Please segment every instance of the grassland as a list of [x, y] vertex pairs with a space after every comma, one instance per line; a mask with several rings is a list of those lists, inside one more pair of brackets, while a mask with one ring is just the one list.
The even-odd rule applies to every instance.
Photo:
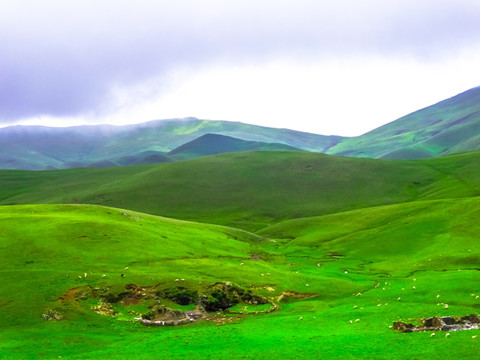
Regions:
[[[480, 260], [479, 223], [480, 210], [478, 156], [476, 152], [419, 161], [400, 161], [340, 158], [318, 154], [285, 152], [263, 152], [219, 155], [176, 163], [115, 168], [83, 169], [44, 172], [0, 171], [0, 260], [2, 264], [0, 288], [0, 359], [130, 359], [311, 358], [334, 359], [470, 359], [478, 351], [478, 330], [443, 333], [397, 333], [388, 327], [395, 321], [442, 315], [466, 315], [480, 312], [478, 277]], [[166, 287], [179, 285], [200, 292], [219, 282], [231, 282], [261, 295], [278, 305], [278, 310], [268, 314], [246, 315], [217, 314], [217, 319], [173, 327], [148, 328], [133, 320], [128, 307], [115, 316], [103, 316], [91, 310], [97, 300], [80, 298], [64, 302], [70, 289], [110, 289], [119, 293], [129, 284]], [[62, 314], [63, 320], [43, 320], [42, 315], [52, 309]], [[155, 216], [166, 215], [184, 220]]]
[[[124, 210], [84, 205], [8, 206], [0, 208], [3, 280], [0, 286], [2, 315], [0, 326], [5, 330], [0, 347], [1, 358], [114, 358], [232, 358], [378, 358], [467, 358], [478, 349], [477, 330], [454, 333], [447, 339], [440, 332], [433, 340], [428, 333], [400, 334], [388, 328], [394, 320], [439, 315], [465, 315], [478, 311], [478, 269], [480, 246], [477, 240], [480, 198], [468, 198], [461, 200], [428, 201], [363, 209], [319, 217], [293, 220], [264, 229], [255, 234], [224, 227], [173, 220]], [[272, 314], [243, 316], [226, 325], [207, 321], [171, 328], [147, 328], [138, 323], [96, 314], [85, 305], [59, 304], [58, 299], [70, 289], [82, 286], [121, 288], [130, 283], [145, 285], [174, 284], [177, 278], [185, 278], [184, 285], [197, 289], [219, 281], [230, 281], [246, 287], [274, 290], [259, 290], [275, 301], [285, 291], [314, 295], [304, 300], [293, 298], [286, 302], [279, 301], [280, 309]], [[52, 307], [61, 311], [66, 319], [58, 321], [46, 321], [40, 316]]]
[[246, 152], [211, 156], [175, 163], [113, 168], [93, 168], [35, 172], [0, 170], [0, 204], [85, 203], [124, 208], [147, 213], [181, 219], [232, 226], [251, 231], [255, 231], [283, 220], [320, 215], [373, 206], [421, 200], [475, 196], [480, 194], [480, 173], [477, 168], [480, 157], [480, 151], [435, 159], [416, 161], [401, 161], [345, 158], [305, 152]]

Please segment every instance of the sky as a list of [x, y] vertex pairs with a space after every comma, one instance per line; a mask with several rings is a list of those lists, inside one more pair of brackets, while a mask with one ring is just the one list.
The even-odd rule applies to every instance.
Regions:
[[286, 128], [326, 135], [356, 136], [422, 108], [480, 85], [480, 0], [138, 0], [0, 0], [0, 126], [19, 124], [37, 124], [49, 126], [66, 126], [84, 124], [129, 124], [159, 119], [193, 117], [204, 119], [238, 121], [272, 127]]

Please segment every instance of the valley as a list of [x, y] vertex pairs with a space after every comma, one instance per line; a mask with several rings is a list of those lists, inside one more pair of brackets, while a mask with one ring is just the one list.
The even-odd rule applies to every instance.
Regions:
[[480, 2], [471, 0], [442, 1], [248, 1], [116, 1], [0, 0], [0, 360], [476, 360], [480, 347], [480, 35]]

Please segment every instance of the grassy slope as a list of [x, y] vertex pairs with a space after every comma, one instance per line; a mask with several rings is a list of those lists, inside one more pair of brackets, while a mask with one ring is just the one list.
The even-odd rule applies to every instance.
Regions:
[[[480, 259], [480, 245], [478, 241], [480, 226], [477, 220], [480, 213], [480, 198], [433, 201], [425, 201], [357, 210], [320, 217], [293, 220], [259, 231], [259, 235], [275, 238], [278, 242], [265, 247], [266, 251], [284, 255], [289, 262], [300, 263], [309, 258], [312, 262], [327, 258], [329, 253], [341, 255], [335, 260], [322, 265], [323, 274], [337, 274], [342, 271], [346, 279], [358, 279], [365, 277], [377, 284], [357, 297], [350, 297], [336, 303], [345, 305], [341, 315], [330, 309], [332, 319], [339, 315], [342, 319], [359, 318], [365, 335], [360, 337], [355, 328], [351, 332], [352, 337], [357, 339], [355, 349], [360, 354], [367, 349], [373, 335], [382, 345], [378, 344], [375, 355], [379, 358], [469, 358], [468, 351], [462, 348], [472, 349], [479, 346], [469, 333], [455, 333], [456, 340], [450, 343], [442, 333], [437, 333], [442, 337], [436, 343], [428, 338], [429, 334], [394, 335], [385, 333], [383, 325], [388, 323], [387, 319], [399, 318], [405, 320], [437, 315], [457, 315], [479, 312], [480, 304], [477, 276]], [[441, 354], [437, 352], [439, 347], [443, 348]], [[387, 347], [392, 351], [389, 355], [386, 351]]]
[[76, 169], [42, 172], [0, 171], [0, 204], [61, 203], [88, 203], [125, 208], [164, 216], [233, 226], [250, 230], [256, 230], [282, 220], [319, 215], [372, 206], [427, 199], [466, 197], [478, 195], [480, 190], [479, 152], [419, 161], [401, 161], [346, 158], [312, 153], [290, 152], [249, 152], [217, 155], [176, 163], [116, 168], [88, 169]]
[[[295, 358], [354, 359], [415, 358], [448, 359], [469, 358], [478, 348], [478, 340], [472, 338], [479, 330], [453, 333], [449, 339], [439, 332], [432, 340], [429, 333], [399, 334], [387, 328], [395, 320], [437, 315], [463, 315], [478, 311], [480, 301], [470, 294], [478, 294], [477, 268], [480, 257], [480, 245], [477, 240], [480, 198], [418, 202], [365, 209], [313, 218], [293, 220], [264, 229], [257, 234], [277, 242], [229, 228], [166, 219], [124, 210], [84, 205], [8, 206], [0, 208], [0, 239], [3, 280], [0, 286], [0, 327], [8, 330], [1, 335], [0, 359], [46, 358], [151, 358], [157, 356], [168, 358]], [[172, 283], [180, 276], [189, 287], [200, 287], [199, 282], [231, 281], [248, 286], [271, 286], [275, 290], [269, 295], [276, 296], [285, 290], [316, 293], [316, 298], [282, 304], [280, 311], [266, 315], [250, 316], [225, 327], [204, 322], [177, 328], [145, 328], [138, 324], [119, 321], [77, 308], [63, 307], [67, 320], [47, 323], [40, 315], [69, 288], [87, 284], [94, 286], [122, 286], [128, 283], [151, 285], [161, 282]], [[251, 251], [260, 254], [261, 260], [249, 261]], [[449, 303], [448, 309], [437, 303]], [[328, 253], [343, 255], [335, 258]]]
[[[102, 280], [101, 275], [106, 274], [108, 281], [116, 285], [134, 282], [141, 284], [170, 280], [180, 277], [189, 267], [193, 268], [191, 276], [195, 275], [195, 281], [216, 278], [215, 269], [223, 262], [219, 258], [226, 257], [237, 261], [250, 257], [251, 245], [259, 240], [255, 235], [233, 229], [169, 219], [123, 210], [85, 205], [33, 205], [29, 206], [5, 206], [0, 208], [2, 259], [3, 270], [8, 276], [8, 280], [1, 283], [2, 304], [6, 305], [7, 316], [0, 319], [0, 324], [17, 323], [30, 323], [28, 316], [14, 320], [19, 315], [8, 310], [22, 308], [31, 312], [38, 311], [44, 302], [59, 297], [58, 289], [96, 283]], [[126, 266], [131, 267], [123, 280], [120, 276]], [[85, 279], [77, 279], [86, 272], [89, 276]], [[31, 303], [31, 298], [40, 300], [39, 304]], [[195, 263], [202, 264], [202, 268], [197, 267]]]
[[358, 137], [350, 138], [329, 149], [327, 153], [348, 156], [383, 158], [399, 158], [408, 159], [435, 157], [455, 153], [480, 149], [480, 139], [479, 135], [480, 127], [480, 86], [436, 104], [415, 112]]

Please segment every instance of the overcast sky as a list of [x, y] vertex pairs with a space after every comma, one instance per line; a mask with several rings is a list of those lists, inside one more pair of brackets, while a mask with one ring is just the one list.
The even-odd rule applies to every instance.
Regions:
[[54, 126], [101, 123], [124, 124], [160, 119], [192, 116], [205, 119], [238, 121], [274, 127], [282, 127], [317, 133], [350, 136], [359, 135], [416, 110], [480, 85], [480, 0], [150, 0], [0, 0], [0, 126], [11, 124], [40, 124]]

